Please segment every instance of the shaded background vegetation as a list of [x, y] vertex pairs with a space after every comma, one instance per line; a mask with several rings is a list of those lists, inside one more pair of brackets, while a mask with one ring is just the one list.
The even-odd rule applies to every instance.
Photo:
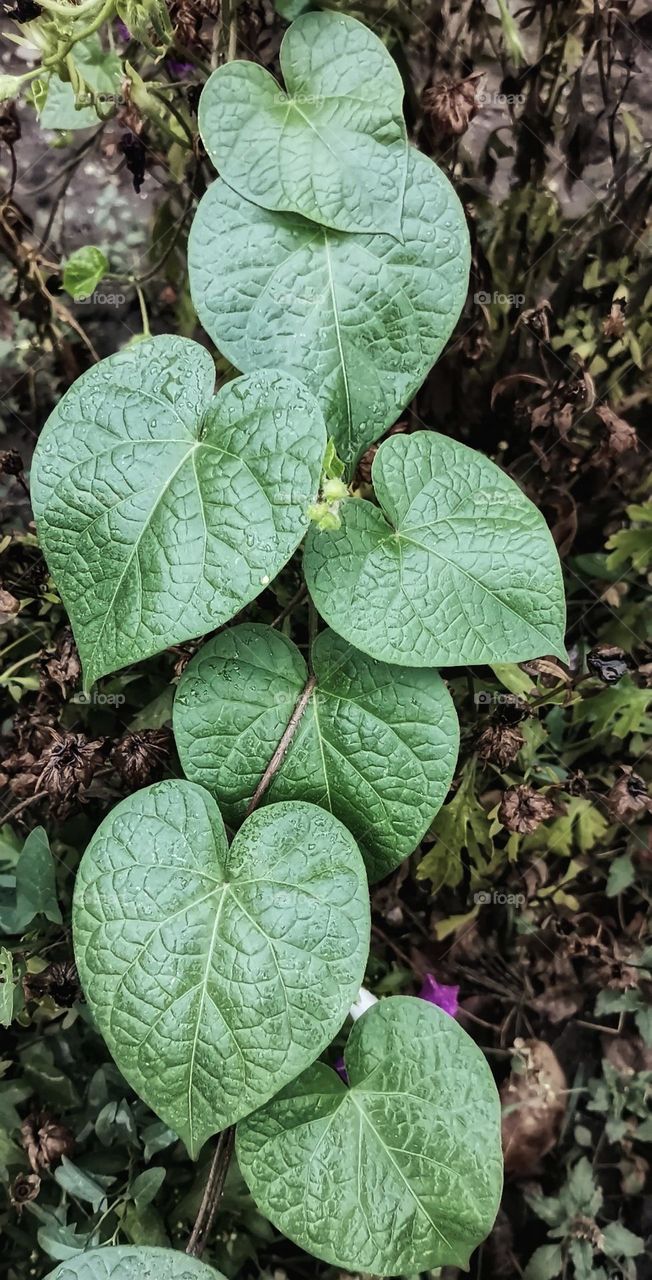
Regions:
[[[652, 280], [649, 257], [651, 18], [644, 2], [581, 0], [528, 3], [471, 0], [331, 2], [367, 22], [388, 42], [404, 77], [411, 138], [445, 168], [465, 204], [475, 249], [468, 303], [447, 350], [395, 430], [436, 428], [498, 460], [544, 511], [564, 561], [569, 610], [569, 668], [554, 660], [446, 673], [462, 722], [462, 748], [453, 788], [422, 847], [373, 893], [373, 943], [367, 983], [376, 993], [414, 992], [447, 1004], [487, 1053], [503, 1095], [507, 1174], [503, 1209], [472, 1267], [478, 1277], [590, 1278], [649, 1276], [652, 1046], [649, 828], [652, 520], [649, 419]], [[276, 70], [284, 21], [303, 6], [290, 0], [152, 0], [117, 5], [124, 18], [144, 17], [136, 36], [114, 16], [72, 53], [63, 75], [35, 76], [19, 101], [0, 103], [0, 241], [6, 258], [0, 264], [0, 681], [2, 748], [0, 758], [0, 1275], [16, 1280], [39, 1276], [92, 1242], [186, 1243], [201, 1196], [210, 1150], [194, 1168], [173, 1135], [130, 1093], [90, 1025], [74, 971], [69, 923], [74, 871], [89, 836], [115, 800], [160, 777], [179, 774], [168, 727], [174, 684], [195, 646], [189, 644], [101, 682], [90, 703], [80, 696], [79, 665], [65, 616], [36, 545], [26, 485], [33, 442], [57, 398], [88, 365], [147, 331], [200, 335], [188, 293], [184, 247], [196, 203], [213, 174], [197, 136], [196, 101], [210, 67], [237, 54]], [[233, 1163], [206, 1258], [230, 1276], [296, 1277], [333, 1274], [280, 1237], [256, 1211]], [[52, 21], [33, 0], [4, 3], [3, 44], [1, 72], [21, 75], [35, 65], [35, 39]], [[296, 562], [245, 612], [251, 620], [273, 621], [305, 645], [308, 621]], [[90, 244], [100, 250], [89, 298], [75, 302], [90, 264], [74, 252]], [[368, 483], [369, 456], [358, 481]]]

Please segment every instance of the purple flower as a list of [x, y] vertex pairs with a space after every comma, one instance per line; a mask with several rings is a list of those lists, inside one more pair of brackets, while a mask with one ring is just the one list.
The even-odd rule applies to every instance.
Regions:
[[115, 25], [116, 33], [119, 39], [128, 42], [131, 40], [131, 33], [125, 24], [120, 20], [116, 20]]
[[193, 73], [195, 69], [192, 63], [179, 60], [169, 57], [166, 61], [166, 67], [172, 78], [178, 80], [186, 78]]
[[428, 973], [425, 977], [418, 996], [440, 1008], [452, 1017], [456, 1016], [458, 1008], [459, 985], [447, 985], [439, 983], [433, 975]]
[[334, 1063], [334, 1068], [346, 1084], [348, 1084], [348, 1076], [343, 1058], [341, 1055]]

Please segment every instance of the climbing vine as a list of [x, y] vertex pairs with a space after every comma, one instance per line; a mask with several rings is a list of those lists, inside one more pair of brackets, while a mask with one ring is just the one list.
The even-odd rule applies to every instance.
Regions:
[[[502, 1179], [497, 1092], [482, 1052], [447, 1013], [407, 997], [389, 996], [354, 1019], [341, 1074], [317, 1059], [339, 1031], [363, 983], [369, 944], [368, 881], [384, 876], [414, 849], [444, 802], [459, 745], [456, 712], [437, 668], [563, 655], [564, 602], [557, 553], [542, 517], [513, 482], [483, 456], [427, 429], [382, 442], [363, 490], [355, 466], [410, 400], [455, 327], [466, 292], [470, 252], [463, 211], [445, 175], [407, 143], [399, 73], [381, 41], [356, 20], [325, 12], [304, 14], [288, 29], [282, 48], [283, 88], [259, 65], [233, 61], [212, 73], [198, 108], [202, 139], [220, 174], [199, 204], [189, 244], [190, 291], [207, 333], [240, 373], [214, 393], [214, 362], [205, 347], [176, 335], [147, 338], [95, 365], [68, 390], [43, 429], [34, 460], [32, 496], [40, 542], [73, 626], [88, 689], [99, 679], [167, 648], [214, 632], [179, 680], [173, 726], [186, 779], [160, 782], [125, 799], [103, 821], [86, 850], [77, 877], [73, 916], [76, 959], [89, 1007], [123, 1076], [196, 1156], [208, 1140], [220, 1133], [205, 1216], [188, 1249], [201, 1253], [236, 1125], [236, 1158], [258, 1206], [280, 1230], [314, 1255], [343, 1268], [386, 1276], [466, 1263], [496, 1218]], [[274, 627], [229, 622], [276, 577], [302, 543], [305, 585], [325, 629], [314, 635], [306, 658]], [[210, 1276], [208, 1268], [169, 1252], [114, 1248], [64, 1262], [56, 1274], [67, 1279]]]

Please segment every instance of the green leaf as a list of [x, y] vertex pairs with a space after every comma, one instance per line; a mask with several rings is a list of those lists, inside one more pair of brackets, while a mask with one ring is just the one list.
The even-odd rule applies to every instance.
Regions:
[[[76, 97], [72, 84], [60, 78], [53, 72], [48, 79], [47, 95], [40, 116], [40, 124], [43, 129], [76, 130], [96, 126], [100, 121], [94, 105], [79, 105], [83, 98], [83, 92]], [[104, 50], [99, 39], [95, 37], [75, 43], [72, 54], [77, 72], [81, 80], [94, 92], [112, 99], [119, 93], [123, 72], [121, 60], [116, 53]]]
[[49, 1275], [47, 1280], [223, 1280], [221, 1273], [182, 1252], [169, 1249], [120, 1246], [93, 1249], [64, 1262]]
[[[427, 670], [416, 672], [376, 663], [327, 630], [318, 635], [311, 654], [317, 682], [283, 762], [265, 795], [265, 802], [296, 799], [313, 802], [334, 813], [352, 832], [362, 851], [370, 877], [375, 880], [389, 872], [414, 850], [447, 794], [457, 755], [459, 732], [453, 703], [438, 673]], [[282, 737], [309, 675], [305, 661], [293, 642], [269, 627], [254, 624], [234, 627], [208, 641], [185, 670], [175, 699], [174, 730], [182, 766], [188, 778], [214, 792], [229, 826], [237, 826]]]
[[630, 854], [623, 854], [613, 859], [610, 865], [606, 888], [606, 895], [611, 898], [619, 895], [633, 883], [635, 878], [635, 868]]
[[562, 577], [555, 545], [542, 516], [511, 479], [485, 457], [455, 441], [429, 431], [391, 437], [380, 446], [373, 463], [372, 478], [380, 508], [365, 500], [347, 500], [340, 508], [341, 528], [321, 533], [312, 524], [307, 537], [303, 568], [310, 593], [319, 613], [336, 632], [376, 659], [415, 667], [517, 662], [553, 653], [564, 659], [563, 632], [565, 617]]
[[606, 1225], [602, 1233], [603, 1252], [609, 1257], [617, 1261], [623, 1258], [632, 1258], [641, 1255], [645, 1250], [645, 1243], [642, 1238], [633, 1233], [620, 1222], [614, 1221]]
[[116, 354], [89, 369], [68, 391], [48, 419], [37, 446], [32, 472], [32, 498], [41, 545], [70, 617], [83, 664], [87, 688], [101, 676], [220, 626], [254, 598], [291, 557], [309, 522], [305, 511], [317, 492], [326, 436], [319, 408], [310, 393], [286, 375], [267, 371], [228, 383], [213, 398], [214, 368], [208, 352], [190, 340], [162, 335]]
[[238, 1163], [259, 1207], [282, 1232], [310, 1253], [346, 1270], [384, 1275], [410, 1274], [452, 1264], [466, 1269], [471, 1251], [489, 1232], [498, 1209], [502, 1182], [499, 1101], [491, 1073], [482, 1052], [452, 1018], [437, 1008], [411, 997], [390, 997], [373, 1006], [355, 1023], [344, 1055], [351, 1088], [328, 1066], [317, 1062], [269, 1103], [237, 1126]]
[[10, 1027], [13, 1017], [14, 988], [13, 975], [13, 955], [6, 947], [1, 947], [0, 952], [0, 1026]]
[[24, 81], [22, 76], [16, 76], [2, 73], [0, 76], [0, 103], [14, 99], [20, 91]]
[[0, 906], [0, 930], [12, 934], [21, 934], [37, 915], [42, 914], [53, 923], [61, 924], [62, 918], [57, 899], [54, 862], [46, 832], [41, 826], [33, 830], [26, 838], [16, 866], [15, 885], [15, 895], [9, 903]]
[[280, 16], [284, 18], [288, 21], [292, 21], [298, 17], [308, 6], [310, 0], [275, 0], [275, 7]]
[[73, 916], [76, 958], [88, 1002], [119, 1069], [138, 1094], [182, 1137], [194, 1157], [208, 1138], [264, 1102], [312, 1061], [337, 1033], [362, 981], [369, 944], [369, 908], [364, 865], [353, 838], [335, 818], [309, 803], [280, 804], [251, 815], [229, 849], [219, 809], [207, 791], [186, 781], [168, 780], [127, 797], [105, 819], [87, 848], [77, 878]]
[[63, 276], [63, 286], [75, 300], [83, 300], [91, 295], [108, 270], [109, 264], [105, 254], [96, 246], [88, 245], [79, 248], [72, 253], [64, 265]]
[[320, 224], [348, 232], [386, 232], [399, 236], [406, 175], [407, 153], [406, 129], [402, 114], [403, 82], [395, 63], [378, 37], [353, 18], [323, 12], [302, 14], [288, 30], [281, 45], [280, 60], [286, 92], [262, 66], [249, 61], [233, 61], [215, 71], [206, 83], [199, 105], [199, 129], [207, 151], [224, 180], [241, 195], [264, 208], [298, 213]]
[[419, 863], [416, 874], [418, 880], [428, 879], [432, 882], [434, 894], [447, 885], [455, 888], [461, 881], [465, 866], [471, 865], [480, 872], [485, 870], [493, 852], [490, 823], [486, 812], [477, 797], [475, 763], [472, 757], [464, 767], [459, 785], [452, 799], [441, 808], [435, 819], [430, 834], [435, 842]]
[[429, 159], [410, 147], [400, 243], [388, 235], [342, 235], [288, 213], [263, 210], [236, 193], [223, 181], [214, 182], [202, 198], [191, 229], [188, 254], [191, 293], [199, 319], [217, 346], [237, 368], [248, 371], [264, 367], [281, 368], [299, 378], [317, 397], [340, 454], [348, 466], [391, 425], [418, 388], [455, 327], [466, 294], [470, 256], [468, 234], [462, 206], [446, 177]]
[[138, 1209], [142, 1209], [151, 1203], [160, 1189], [165, 1179], [166, 1169], [160, 1166], [156, 1166], [146, 1170], [138, 1176], [130, 1186], [130, 1195], [133, 1199]]
[[548, 1244], [539, 1247], [531, 1257], [525, 1269], [523, 1280], [551, 1280], [562, 1273], [563, 1263], [561, 1246], [557, 1244]]
[[[54, 1172], [55, 1179], [60, 1186], [73, 1197], [81, 1200], [90, 1203], [94, 1211], [97, 1211], [106, 1204], [107, 1188], [63, 1154], [61, 1163]], [[114, 1182], [114, 1178], [109, 1178], [108, 1183]]]

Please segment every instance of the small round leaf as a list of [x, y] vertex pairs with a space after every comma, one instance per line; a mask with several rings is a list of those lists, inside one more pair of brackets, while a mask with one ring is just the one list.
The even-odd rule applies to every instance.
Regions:
[[207, 81], [199, 105], [199, 129], [207, 151], [225, 181], [238, 193], [264, 208], [297, 212], [321, 224], [347, 232], [364, 231], [399, 233], [406, 174], [407, 150], [406, 131], [402, 113], [403, 85], [399, 70], [381, 40], [362, 24], [348, 16], [317, 12], [303, 15], [288, 30], [281, 45], [280, 60], [285, 92], [265, 68], [250, 61], [233, 61], [216, 70]]
[[31, 477], [32, 499], [41, 546], [70, 618], [83, 664], [86, 685], [126, 665], [203, 634], [231, 618], [276, 575], [294, 552], [309, 525], [306, 511], [317, 490], [326, 440], [322, 416], [314, 398], [293, 377], [266, 371], [228, 383], [213, 397], [214, 365], [206, 349], [189, 340], [162, 335], [131, 347], [96, 364], [77, 380], [50, 415], [37, 445]]
[[134, 1089], [183, 1140], [194, 1157], [208, 1137], [262, 1104], [315, 1058], [339, 1030], [363, 978], [369, 943], [369, 904], [364, 864], [351, 834], [331, 815], [308, 803], [279, 804], [251, 815], [228, 848], [222, 817], [213, 798], [198, 785], [171, 779], [134, 794], [117, 805], [99, 827], [83, 856], [76, 882], [73, 918], [76, 957], [87, 1000], [117, 1065]]
[[97, 1248], [80, 1254], [62, 1263], [48, 1276], [46, 1280], [223, 1280], [221, 1273], [194, 1258], [176, 1250], [153, 1247], [118, 1246]]
[[308, 1252], [349, 1271], [384, 1275], [411, 1274], [444, 1266], [467, 1268], [471, 1251], [488, 1235], [498, 1210], [502, 1185], [500, 1105], [492, 1075], [480, 1049], [446, 1012], [411, 997], [391, 997], [372, 1006], [354, 1025], [344, 1054], [350, 1088], [326, 1064], [316, 1063], [267, 1105], [237, 1125], [237, 1152], [240, 1168], [261, 1211], [287, 1236]]
[[380, 446], [373, 463], [372, 478], [379, 507], [365, 500], [347, 500], [342, 504], [340, 529], [320, 532], [313, 524], [305, 541], [304, 570], [310, 594], [323, 619], [340, 635], [376, 659], [413, 667], [517, 662], [551, 654], [567, 659], [563, 641], [565, 613], [561, 568], [553, 539], [542, 516], [514, 482], [486, 457], [447, 437], [429, 432], [391, 437]]
[[[434, 670], [412, 671], [373, 661], [330, 631], [323, 631], [313, 644], [312, 665], [317, 681], [285, 757], [264, 798], [264, 803], [296, 799], [313, 802], [334, 813], [356, 837], [372, 880], [383, 877], [414, 850], [446, 797], [457, 757], [459, 730], [453, 703], [441, 678]], [[229, 825], [237, 826], [283, 734], [308, 678], [307, 664], [293, 642], [270, 627], [254, 624], [232, 627], [207, 642], [184, 671], [174, 704], [174, 733], [186, 777], [214, 792]]]

